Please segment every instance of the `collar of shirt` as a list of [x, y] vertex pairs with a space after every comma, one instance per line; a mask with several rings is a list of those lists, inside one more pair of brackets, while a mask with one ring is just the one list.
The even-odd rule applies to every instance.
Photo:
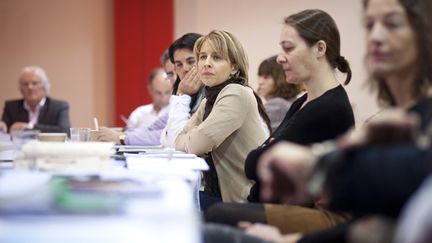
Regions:
[[155, 116], [159, 115], [158, 114], [158, 113], [155, 109], [154, 105], [152, 103], [151, 105], [150, 114], [154, 115]]
[[152, 108], [150, 112], [150, 113], [156, 117], [160, 117], [169, 111], [170, 107], [170, 105], [169, 104], [163, 107], [158, 111], [160, 112], [157, 112], [154, 108], [153, 104], [152, 103]]
[[40, 111], [40, 110], [44, 105], [46, 101], [46, 97], [44, 97], [39, 103], [36, 107], [35, 112], [32, 111], [29, 105], [25, 100], [24, 103], [24, 109], [28, 111], [29, 117], [28, 127], [29, 129], [33, 129], [34, 125], [37, 123]]

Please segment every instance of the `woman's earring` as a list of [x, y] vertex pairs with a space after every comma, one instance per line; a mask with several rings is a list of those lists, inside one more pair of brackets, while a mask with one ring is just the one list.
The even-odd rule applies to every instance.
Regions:
[[230, 73], [229, 78], [239, 77], [238, 76], [238, 72], [239, 74], [238, 70], [233, 73]]

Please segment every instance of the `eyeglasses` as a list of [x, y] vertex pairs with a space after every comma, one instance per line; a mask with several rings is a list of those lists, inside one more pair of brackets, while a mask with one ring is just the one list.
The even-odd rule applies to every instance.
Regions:
[[170, 71], [172, 72], [166, 72], [165, 75], [166, 73], [166, 78], [171, 79], [173, 79], [175, 76], [174, 72]]

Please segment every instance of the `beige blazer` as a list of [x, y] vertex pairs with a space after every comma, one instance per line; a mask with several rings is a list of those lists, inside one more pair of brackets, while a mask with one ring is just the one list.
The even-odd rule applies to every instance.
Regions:
[[259, 114], [257, 103], [251, 88], [236, 84], [230, 84], [223, 88], [216, 99], [215, 103], [211, 112], [205, 121], [202, 122], [206, 100], [204, 99], [197, 111], [191, 118], [177, 137], [175, 143], [176, 149], [199, 155], [203, 155], [211, 151], [213, 159], [218, 176], [223, 202], [245, 202], [251, 186], [252, 182], [245, 177], [244, 166], [245, 159], [248, 153], [259, 146], [264, 142], [268, 135], [263, 125], [262, 120]]

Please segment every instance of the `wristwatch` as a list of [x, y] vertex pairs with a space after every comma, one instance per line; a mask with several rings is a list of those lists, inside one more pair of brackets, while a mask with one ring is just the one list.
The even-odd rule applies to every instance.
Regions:
[[121, 145], [125, 145], [125, 142], [126, 134], [123, 133], [119, 135], [119, 138], [118, 136]]

